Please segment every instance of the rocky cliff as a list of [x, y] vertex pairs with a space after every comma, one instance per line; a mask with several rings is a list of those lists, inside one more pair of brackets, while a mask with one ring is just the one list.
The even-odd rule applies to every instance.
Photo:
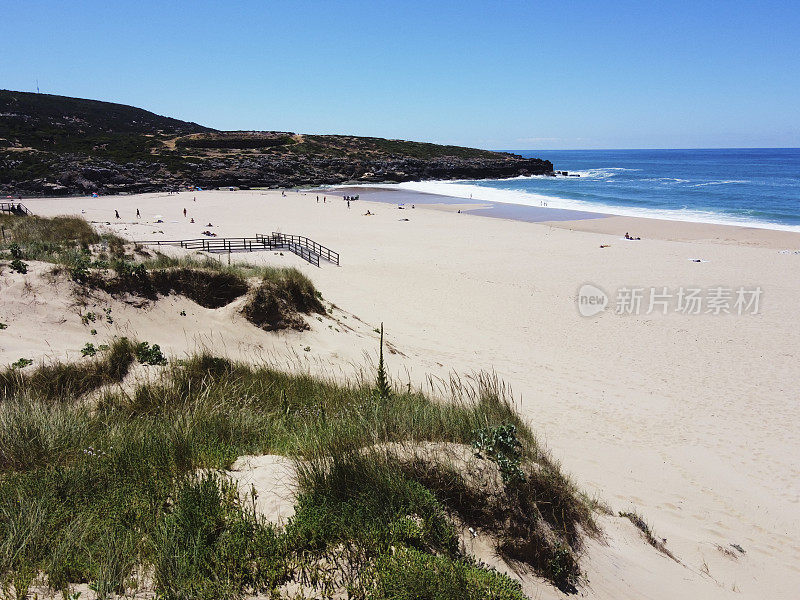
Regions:
[[163, 191], [191, 185], [203, 187], [284, 187], [361, 182], [396, 182], [412, 180], [501, 178], [550, 173], [554, 167], [549, 161], [478, 149], [368, 137], [307, 135], [284, 132], [220, 132], [197, 124], [160, 116], [134, 107], [98, 101], [0, 90], [0, 195], [42, 195]]

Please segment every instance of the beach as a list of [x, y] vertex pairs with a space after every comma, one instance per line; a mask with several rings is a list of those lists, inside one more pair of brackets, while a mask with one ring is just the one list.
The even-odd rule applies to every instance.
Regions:
[[[240, 329], [230, 314], [205, 323], [201, 313], [190, 323], [177, 317], [145, 312], [138, 317], [149, 338], [174, 356], [184, 353], [205, 336], [242, 358], [298, 354], [323, 371], [359, 364], [377, 348], [372, 330], [383, 323], [394, 351], [386, 358], [396, 384], [424, 385], [426, 378], [491, 371], [512, 387], [523, 415], [580, 487], [616, 512], [634, 510], [643, 515], [681, 564], [659, 555], [645, 561], [634, 549], [602, 544], [589, 549], [589, 593], [599, 597], [690, 597], [793, 598], [800, 585], [800, 407], [796, 401], [800, 331], [794, 324], [800, 289], [800, 233], [624, 217], [566, 218], [560, 213], [540, 213], [534, 221], [482, 217], [480, 203], [462, 200], [463, 210], [448, 199], [404, 200], [402, 209], [389, 202], [345, 201], [329, 192], [239, 190], [80, 198], [24, 199], [24, 204], [37, 215], [75, 214], [132, 240], [198, 239], [206, 229], [224, 238], [278, 232], [304, 235], [341, 253], [341, 265], [312, 266], [289, 252], [236, 253], [229, 259], [299, 268], [340, 311], [341, 332], [311, 321], [312, 332], [274, 335]], [[85, 339], [51, 334], [52, 325], [33, 320], [23, 340], [15, 338], [0, 348], [1, 362], [15, 361], [26, 347], [36, 357], [75, 353]], [[705, 304], [697, 315], [677, 310], [678, 296], [697, 288], [707, 298], [721, 288], [730, 293], [727, 312]], [[609, 307], [594, 316], [582, 316], [578, 309], [579, 291], [586, 283], [606, 293]], [[736, 306], [737, 292], [758, 290], [758, 305]], [[639, 308], [620, 301], [630, 289], [642, 290]], [[617, 556], [626, 556], [625, 570], [614, 572]], [[649, 306], [656, 291], [661, 302]]]

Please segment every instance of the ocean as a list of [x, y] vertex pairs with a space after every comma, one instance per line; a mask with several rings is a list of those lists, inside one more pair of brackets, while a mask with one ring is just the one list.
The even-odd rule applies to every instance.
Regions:
[[764, 228], [800, 231], [800, 149], [701, 149], [697, 150], [627, 150], [513, 151], [523, 156], [550, 160], [557, 171], [566, 171], [581, 177], [522, 177], [502, 180], [406, 182], [392, 187], [453, 197], [537, 207], [544, 206], [575, 211], [711, 223], [741, 225]]

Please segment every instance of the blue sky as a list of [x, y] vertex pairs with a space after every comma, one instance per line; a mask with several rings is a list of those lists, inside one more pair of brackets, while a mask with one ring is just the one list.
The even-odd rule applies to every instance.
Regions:
[[677, 2], [476, 2], [415, 2], [191, 1], [72, 1], [0, 0], [0, 88], [34, 91], [37, 77], [42, 92], [120, 102], [223, 129], [272, 129], [314, 133], [345, 133], [509, 149], [753, 147], [800, 147], [800, 2]]

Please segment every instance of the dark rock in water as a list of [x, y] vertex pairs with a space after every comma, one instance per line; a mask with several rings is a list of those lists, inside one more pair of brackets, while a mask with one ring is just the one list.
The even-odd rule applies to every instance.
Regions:
[[46, 195], [135, 193], [172, 190], [191, 185], [209, 188], [295, 187], [305, 185], [332, 185], [350, 182], [397, 182], [432, 179], [479, 179], [554, 174], [552, 162], [478, 149], [368, 137], [307, 135], [284, 132], [222, 132], [122, 105], [57, 96], [0, 90], [0, 138], [8, 143], [0, 147], [0, 194]]

